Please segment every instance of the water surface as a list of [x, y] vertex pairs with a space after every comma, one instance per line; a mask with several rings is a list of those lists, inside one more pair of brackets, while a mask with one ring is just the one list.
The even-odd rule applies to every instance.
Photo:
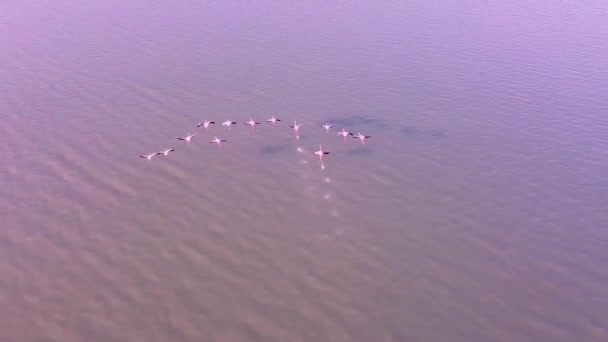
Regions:
[[[276, 1], [58, 1], [6, 1], [0, 4], [0, 115], [0, 164], [0, 305], [0, 340], [5, 341], [602, 341], [608, 340], [608, 230], [608, 114], [608, 35], [607, 4], [597, 1], [488, 2], [484, 1], [328, 1], [295, 4]], [[373, 136], [365, 146], [352, 139], [346, 142], [318, 127], [325, 122]], [[230, 131], [216, 125], [206, 132], [194, 126], [203, 119], [239, 121]], [[253, 117], [263, 121], [273, 114], [284, 120], [277, 126], [261, 125], [254, 130], [239, 123]], [[167, 147], [176, 148], [176, 153], [148, 161], [137, 156]], [[321, 144], [330, 151], [323, 169], [311, 153]], [[286, 126], [294, 119], [304, 123], [299, 141]], [[229, 140], [221, 149], [206, 142], [215, 134]], [[175, 138], [194, 131], [200, 132], [189, 145]]]

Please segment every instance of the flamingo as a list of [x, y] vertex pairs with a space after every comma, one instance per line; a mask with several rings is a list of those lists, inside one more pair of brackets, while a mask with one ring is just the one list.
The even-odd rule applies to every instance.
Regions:
[[144, 155], [140, 155], [141, 158], [144, 158], [148, 160], [150, 160], [158, 153], [149, 153], [151, 154]]
[[165, 157], [166, 156], [171, 152], [175, 151], [175, 149], [166, 148], [165, 150], [161, 151], [156, 153], [156, 155], [161, 155], [162, 153]]
[[227, 141], [224, 139], [219, 139], [219, 138], [215, 136], [214, 139], [209, 142], [210, 143], [214, 143], [218, 144], [218, 147], [221, 147], [221, 143]]
[[182, 141], [190, 142], [192, 138], [193, 137], [198, 133], [193, 133], [195, 134], [188, 134], [187, 136], [178, 138], [178, 140], [184, 140]]
[[333, 127], [333, 125], [331, 125], [326, 122], [324, 125], [320, 126], [321, 127], [325, 129], [327, 133], [329, 133], [329, 129]]
[[355, 136], [352, 137], [355, 138], [360, 139], [363, 145], [365, 144], [365, 139], [371, 138], [372, 137], [368, 135], [364, 135], [360, 133], [359, 133]]
[[282, 121], [274, 116], [271, 117], [271, 118], [267, 120], [267, 123], [272, 123], [274, 125], [278, 122]]
[[296, 138], [299, 139], [299, 133], [298, 135], [299, 129], [303, 124], [297, 124], [296, 120], [295, 122], [294, 120], [294, 124], [289, 126], [289, 127], [293, 128], [293, 129], [296, 134]]
[[236, 125], [236, 122], [231, 120], [227, 120], [222, 123], [222, 126], [226, 126], [230, 129], [231, 129], [231, 125]]
[[257, 122], [251, 118], [250, 120], [244, 123], [244, 124], [249, 125], [252, 127], [256, 127], [254, 126], [260, 124], [260, 122]]
[[350, 135], [351, 136], [354, 134], [350, 132], [349, 132], [344, 129], [343, 130], [337, 133], [337, 135], [342, 136], [343, 136], [344, 140], [345, 141], [346, 141], [346, 137]]
[[319, 150], [314, 152], [315, 155], [319, 156], [320, 160], [322, 160], [323, 156], [326, 155], [330, 154], [330, 152], [323, 150], [321, 145], [320, 144]]
[[215, 122], [213, 121], [204, 120], [206, 121], [197, 123], [197, 128], [198, 128], [202, 126], [206, 129], [211, 125], [209, 124], [215, 124]]

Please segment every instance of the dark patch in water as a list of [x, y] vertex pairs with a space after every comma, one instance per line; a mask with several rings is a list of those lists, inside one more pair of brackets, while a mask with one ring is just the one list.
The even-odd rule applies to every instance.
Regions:
[[269, 146], [264, 146], [261, 150], [261, 154], [266, 155], [275, 155], [281, 153], [285, 151], [287, 147], [286, 145], [267, 145]]
[[[339, 119], [327, 120], [327, 122], [334, 125], [336, 129], [349, 128], [364, 129], [379, 128], [383, 128], [388, 126], [385, 120], [378, 118], [371, 117], [367, 116], [353, 116]], [[320, 125], [324, 124], [326, 122], [322, 122]]]
[[399, 131], [403, 136], [407, 138], [411, 138], [415, 136], [419, 136], [430, 137], [437, 139], [443, 139], [447, 137], [447, 133], [445, 131], [436, 129], [426, 130], [421, 129], [411, 126], [405, 126]]
[[344, 153], [346, 154], [355, 156], [364, 155], [371, 153], [371, 151], [367, 148], [365, 146], [361, 146], [361, 147], [345, 151]]
[[446, 137], [447, 135], [444, 131], [438, 130], [434, 130], [429, 132], [429, 134], [433, 137], [437, 139], [442, 139]]
[[420, 132], [417, 128], [409, 126], [408, 127], [404, 127], [401, 131], [404, 136], [409, 137], [413, 136]]

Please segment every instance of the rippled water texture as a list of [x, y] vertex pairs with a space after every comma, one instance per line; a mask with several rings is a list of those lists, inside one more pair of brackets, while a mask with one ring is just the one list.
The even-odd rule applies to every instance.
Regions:
[[[150, 1], [138, 0], [46, 1], [3, 1], [0, 5], [0, 135], [4, 141], [0, 148], [0, 341], [564, 341], [607, 341], [608, 333], [608, 6], [605, 1], [297, 1]], [[365, 143], [335, 136], [341, 128], [373, 136]], [[254, 129], [241, 124], [250, 117], [264, 121], [274, 114], [283, 120], [275, 126], [264, 123]], [[138, 157], [167, 147], [176, 152], [146, 160]], [[303, 123], [299, 140], [287, 126], [295, 120]], [[330, 152], [321, 163], [312, 153], [321, 145]], [[219, 121], [207, 131], [195, 125], [206, 118]], [[220, 148], [207, 142], [215, 135], [227, 140]], [[189, 144], [175, 138], [198, 131]], [[218, 123], [227, 119], [239, 122], [229, 130]], [[318, 126], [326, 122], [336, 125], [329, 134]]]

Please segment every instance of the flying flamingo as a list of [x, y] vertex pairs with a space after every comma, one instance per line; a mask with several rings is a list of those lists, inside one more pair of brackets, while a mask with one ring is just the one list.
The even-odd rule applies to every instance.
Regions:
[[215, 143], [219, 145], [217, 146], [221, 148], [221, 144], [222, 142], [226, 142], [226, 140], [224, 139], [219, 139], [219, 138], [215, 136], [214, 139], [209, 142], [210, 143]]
[[326, 155], [330, 154], [330, 152], [323, 150], [321, 144], [319, 150], [314, 152], [315, 155], [319, 156], [319, 159], [322, 160], [323, 156]]
[[327, 123], [323, 124], [325, 125], [319, 126], [325, 129], [327, 133], [329, 133], [329, 129], [333, 127], [334, 126]]
[[211, 125], [209, 124], [215, 124], [215, 122], [213, 121], [204, 120], [206, 121], [197, 123], [197, 128], [198, 128], [202, 126], [206, 129]]
[[192, 133], [194, 134], [188, 134], [187, 136], [178, 138], [178, 140], [182, 140], [188, 142], [188, 144], [191, 140], [193, 136], [194, 137], [197, 133]]
[[249, 125], [253, 128], [255, 128], [255, 124], [256, 125], [260, 124], [260, 122], [257, 122], [251, 118], [250, 120], [244, 123], [244, 124]]
[[226, 126], [230, 129], [231, 129], [231, 125], [236, 125], [236, 122], [231, 120], [227, 120], [222, 123], [222, 126]]
[[304, 124], [297, 124], [296, 120], [295, 122], [294, 120], [294, 124], [289, 126], [289, 127], [293, 128], [293, 129], [296, 134], [296, 139], [298, 139], [300, 138], [298, 132], [299, 132], [299, 128]]
[[372, 137], [368, 135], [364, 135], [360, 133], [359, 133], [355, 136], [352, 137], [355, 138], [360, 139], [363, 145], [365, 145], [365, 139], [371, 138]]
[[346, 141], [346, 137], [350, 135], [351, 136], [354, 134], [350, 132], [347, 132], [344, 128], [343, 130], [337, 133], [337, 135], [342, 136], [343, 136], [344, 140], [345, 141]]
[[267, 123], [272, 123], [274, 125], [278, 122], [282, 121], [274, 116], [271, 117], [271, 118], [267, 120]]
[[166, 148], [165, 150], [155, 153], [158, 155], [164, 154], [162, 155], [166, 156], [171, 152], [175, 151], [175, 149]]

